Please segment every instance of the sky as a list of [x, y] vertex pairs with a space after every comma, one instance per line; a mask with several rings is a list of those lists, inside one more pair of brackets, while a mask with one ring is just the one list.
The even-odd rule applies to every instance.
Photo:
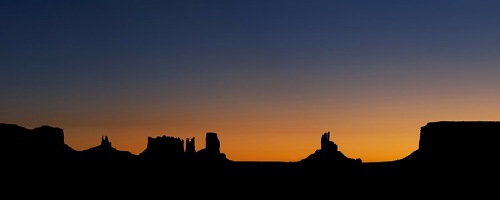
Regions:
[[237, 161], [299, 161], [320, 148], [321, 134], [331, 132], [331, 139], [345, 156], [368, 162], [390, 161], [403, 158], [418, 148], [420, 128], [432, 121], [500, 121], [500, 22], [500, 2], [481, 0], [406, 0], [365, 0], [285, 0], [184, 0], [180, 1], [126, 0], [23, 1], [5, 0], [0, 2], [0, 122], [31, 128], [48, 125], [64, 129], [64, 142], [76, 150], [83, 150], [99, 145], [103, 136], [108, 136], [114, 148], [138, 154], [145, 150], [148, 137], [169, 136], [195, 139], [196, 150], [204, 149], [206, 132], [216, 132], [221, 143], [220, 149], [229, 159]]

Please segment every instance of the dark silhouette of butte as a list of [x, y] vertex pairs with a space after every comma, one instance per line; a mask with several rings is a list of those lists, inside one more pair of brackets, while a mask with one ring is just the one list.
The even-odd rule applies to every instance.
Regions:
[[[46, 125], [32, 129], [28, 129], [14, 124], [0, 124], [0, 133], [3, 140], [0, 151], [3, 171], [12, 175], [5, 179], [13, 185], [23, 184], [27, 181], [41, 185], [47, 180], [58, 182], [59, 186], [78, 185], [82, 187], [81, 183], [92, 182], [84, 186], [107, 187], [111, 185], [118, 185], [122, 187], [143, 186], [156, 189], [176, 186], [181, 187], [188, 185], [192, 188], [201, 183], [200, 188], [207, 188], [222, 184], [226, 187], [238, 187], [240, 192], [250, 192], [247, 188], [257, 188], [283, 192], [298, 191], [307, 187], [322, 188], [330, 187], [334, 184], [360, 188], [367, 188], [379, 186], [399, 186], [407, 184], [425, 182], [429, 185], [437, 183], [447, 185], [481, 185], [483, 179], [497, 181], [498, 167], [497, 161], [499, 149], [496, 137], [500, 132], [500, 122], [492, 121], [441, 121], [428, 123], [420, 129], [420, 138], [417, 149], [404, 158], [391, 161], [363, 163], [359, 158], [349, 158], [340, 151], [337, 144], [330, 140], [330, 132], [322, 133], [320, 140], [320, 148], [302, 160], [295, 162], [250, 162], [229, 160], [220, 150], [221, 143], [216, 132], [207, 132], [205, 139], [205, 148], [196, 151], [194, 137], [184, 139], [168, 136], [149, 137], [146, 149], [138, 155], [126, 151], [115, 149], [107, 136], [102, 136], [100, 145], [82, 151], [78, 151], [65, 144], [63, 129]], [[244, 187], [240, 184], [252, 183], [252, 187]], [[277, 190], [277, 185], [282, 186], [283, 190]]]

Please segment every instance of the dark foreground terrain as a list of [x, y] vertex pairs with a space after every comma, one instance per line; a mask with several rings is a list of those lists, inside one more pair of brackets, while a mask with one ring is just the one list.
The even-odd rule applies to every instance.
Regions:
[[421, 135], [418, 149], [406, 157], [395, 161], [368, 163], [344, 156], [331, 139], [329, 131], [320, 136], [321, 148], [299, 162], [241, 162], [229, 160], [219, 149], [221, 145], [216, 133], [207, 133], [205, 148], [195, 152], [194, 138], [183, 140], [166, 136], [148, 139], [148, 146], [141, 154], [136, 155], [113, 148], [107, 137], [101, 138], [101, 144], [83, 151], [75, 151], [64, 143], [63, 129], [46, 126], [33, 129], [27, 129], [13, 124], [0, 124], [0, 132], [3, 138], [1, 148], [2, 184], [0, 193], [7, 197], [19, 199], [30, 198], [49, 198], [84, 199], [121, 198], [160, 199], [225, 198], [238, 199], [257, 198], [264, 199], [275, 198], [279, 199], [298, 198], [314, 199], [357, 198], [411, 199], [418, 198], [455, 198], [496, 199], [500, 195], [497, 163], [499, 146], [495, 136], [500, 133], [500, 122], [432, 122], [421, 128]]
[[362, 198], [408, 198], [438, 196], [445, 198], [453, 198], [463, 196], [479, 198], [488, 198], [499, 195], [498, 184], [498, 176], [490, 171], [468, 171], [463, 168], [459, 170], [451, 169], [434, 170], [405, 166], [395, 162], [379, 163], [363, 163], [356, 169], [344, 169], [333, 166], [305, 166], [299, 163], [277, 162], [232, 162], [227, 164], [174, 165], [164, 164], [156, 165], [115, 163], [102, 165], [102, 164], [44, 166], [40, 163], [9, 170], [4, 170], [3, 187], [4, 194], [15, 192], [19, 198], [24, 197], [28, 198], [35, 194], [40, 197], [83, 198], [129, 198], [134, 197], [143, 199], [162, 198], [168, 199], [184, 197], [188, 198], [234, 198], [238, 199], [247, 198], [302, 198], [315, 199], [338, 196], [348, 196]]

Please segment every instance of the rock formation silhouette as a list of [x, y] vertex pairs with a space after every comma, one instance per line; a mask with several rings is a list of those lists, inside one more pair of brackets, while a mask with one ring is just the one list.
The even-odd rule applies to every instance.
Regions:
[[[353, 184], [358, 188], [373, 187], [380, 184], [380, 180], [394, 183], [382, 185], [394, 187], [415, 182], [428, 181], [427, 186], [432, 183], [458, 186], [485, 185], [477, 178], [486, 178], [494, 182], [498, 176], [498, 165], [495, 160], [499, 152], [495, 135], [500, 133], [500, 122], [486, 121], [441, 121], [428, 123], [420, 129], [419, 147], [406, 157], [392, 161], [369, 163], [364, 163], [358, 158], [349, 158], [339, 151], [339, 146], [331, 140], [330, 132], [322, 133], [320, 141], [320, 148], [305, 158], [297, 162], [255, 162], [233, 161], [227, 158], [225, 153], [221, 152], [221, 143], [216, 132], [206, 132], [205, 147], [196, 152], [194, 137], [182, 139], [164, 135], [154, 138], [149, 136], [146, 149], [138, 155], [114, 148], [108, 136], [102, 136], [100, 144], [85, 150], [79, 151], [73, 149], [64, 143], [64, 129], [44, 125], [33, 129], [29, 129], [13, 124], [0, 123], [0, 134], [3, 140], [0, 150], [0, 158], [7, 172], [17, 175], [7, 181], [23, 180], [38, 181], [36, 185], [44, 185], [43, 180], [53, 180], [60, 183], [59, 187], [76, 184], [89, 190], [106, 187], [112, 184], [125, 187], [133, 181], [149, 189], [159, 183], [168, 188], [191, 186], [198, 180], [215, 188], [216, 183], [226, 182], [226, 187], [261, 181], [257, 184], [248, 187], [261, 189], [272, 188], [277, 185], [286, 185], [287, 190], [278, 190], [286, 193], [291, 188], [298, 189], [308, 186], [314, 186], [313, 191], [324, 187], [323, 183], [334, 180], [331, 184], [340, 182], [345, 185]], [[80, 183], [94, 182], [90, 187]], [[209, 187], [205, 184], [199, 187]], [[476, 182], [469, 182], [470, 178]]]
[[196, 153], [195, 144], [195, 139], [194, 137], [190, 138], [192, 139], [186, 138], [186, 151], [185, 149], [186, 156], [191, 157]]
[[206, 141], [205, 148], [202, 149], [197, 152], [196, 153], [196, 158], [198, 161], [209, 162], [221, 162], [228, 161], [225, 154], [220, 152], [220, 142], [218, 138], [217, 133], [212, 132], [208, 132], [207, 134], [206, 132]]
[[174, 161], [181, 162], [184, 157], [184, 140], [177, 137], [162, 135], [164, 136], [159, 136], [155, 138], [148, 137], [148, 141], [147, 146], [145, 150], [139, 154], [139, 157], [150, 160], [162, 161], [166, 161], [170, 162]]
[[47, 126], [46, 125], [32, 129], [28, 129], [14, 124], [8, 124], [2, 123], [0, 126], [0, 134], [4, 142], [0, 146], [0, 157], [4, 160], [13, 163], [11, 164], [22, 163], [28, 163], [44, 161], [56, 162], [69, 160], [76, 156], [77, 151], [73, 149], [64, 143], [64, 134], [62, 128]]
[[440, 121], [428, 123], [420, 129], [419, 148], [397, 162], [405, 170], [410, 170], [414, 174], [435, 176], [437, 174], [442, 175], [456, 176], [457, 174], [464, 175], [489, 174], [487, 175], [497, 174], [499, 164], [493, 159], [499, 156], [499, 151], [498, 144], [496, 137], [500, 132], [500, 122], [494, 121]]
[[159, 162], [173, 164], [196, 164], [193, 162], [202, 162], [206, 163], [223, 162], [229, 161], [224, 153], [220, 153], [220, 142], [217, 136], [217, 133], [209, 132], [206, 135], [206, 147], [197, 151], [195, 147], [195, 138], [186, 138], [186, 140], [177, 137], [167, 136], [166, 135], [155, 137], [157, 138], [148, 137], [148, 143], [146, 149], [137, 156], [143, 161], [154, 162], [158, 163]]
[[360, 158], [355, 159], [345, 156], [342, 152], [338, 150], [338, 146], [334, 142], [330, 140], [330, 132], [325, 132], [321, 137], [321, 147], [312, 154], [299, 162], [327, 165], [349, 165], [357, 163], [357, 164], [361, 164], [362, 162]]
[[90, 163], [109, 164], [124, 164], [127, 162], [131, 162], [135, 160], [135, 155], [127, 151], [119, 150], [113, 147], [107, 136], [102, 136], [100, 145], [90, 148], [85, 150], [79, 151], [79, 156], [80, 162]]

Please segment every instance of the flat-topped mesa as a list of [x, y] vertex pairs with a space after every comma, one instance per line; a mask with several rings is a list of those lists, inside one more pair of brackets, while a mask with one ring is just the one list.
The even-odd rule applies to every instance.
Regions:
[[184, 140], [177, 137], [162, 135], [164, 136], [157, 136], [156, 138], [148, 137], [148, 141], [147, 146], [145, 150], [139, 154], [139, 157], [148, 159], [159, 160], [178, 160], [182, 158], [184, 154]]
[[496, 121], [441, 121], [437, 122], [431, 122], [422, 127], [420, 131], [420, 137], [418, 150], [423, 159], [431, 161], [454, 161], [458, 162], [481, 159], [485, 161], [497, 157], [499, 152], [497, 137], [500, 133], [500, 122]]
[[420, 129], [420, 137], [418, 149], [413, 152], [399, 161], [407, 167], [427, 172], [429, 174], [436, 172], [439, 174], [449, 174], [454, 175], [457, 173], [463, 174], [467, 172], [474, 172], [469, 174], [477, 175], [482, 174], [497, 173], [498, 170], [495, 158], [497, 158], [500, 152], [498, 147], [497, 136], [500, 132], [500, 121], [440, 121], [428, 123]]
[[37, 161], [42, 160], [49, 161], [56, 161], [73, 157], [76, 151], [64, 143], [64, 134], [63, 129], [57, 127], [53, 127], [45, 125], [33, 129], [29, 129], [13, 124], [0, 123], [0, 134], [5, 141], [0, 147], [0, 153], [1, 157], [8, 160], [29, 161]]
[[64, 134], [63, 129], [57, 127], [53, 127], [45, 125], [43, 126], [32, 129], [36, 138], [41, 144], [49, 146], [57, 146], [64, 145]]

